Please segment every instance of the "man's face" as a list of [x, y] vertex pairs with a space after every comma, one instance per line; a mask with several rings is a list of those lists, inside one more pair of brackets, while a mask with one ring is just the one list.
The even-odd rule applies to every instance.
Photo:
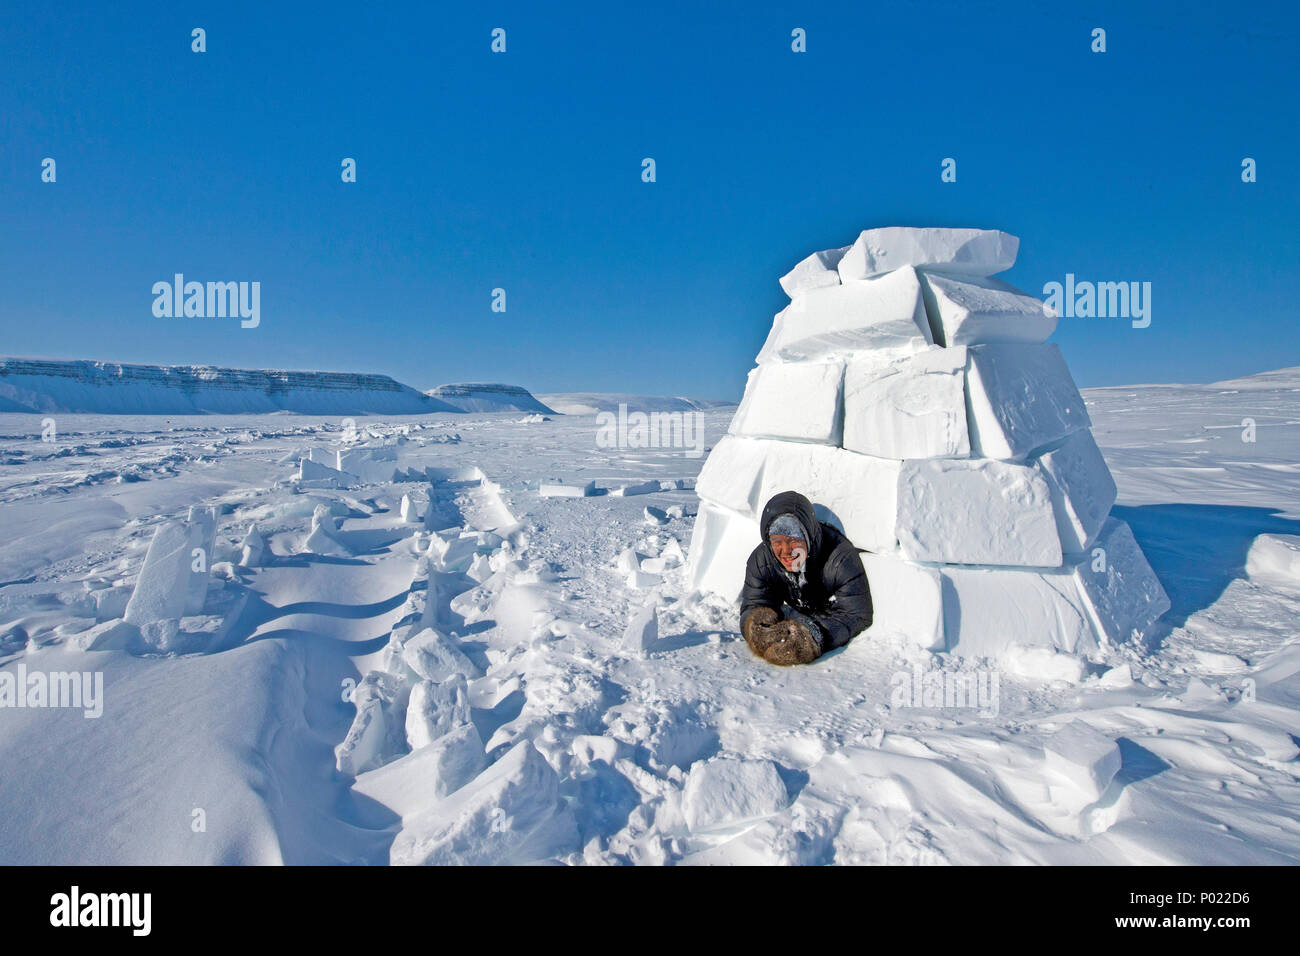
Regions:
[[805, 539], [780, 535], [771, 535], [769, 539], [771, 548], [774, 554], [787, 571], [797, 572], [802, 569], [807, 557], [807, 545]]

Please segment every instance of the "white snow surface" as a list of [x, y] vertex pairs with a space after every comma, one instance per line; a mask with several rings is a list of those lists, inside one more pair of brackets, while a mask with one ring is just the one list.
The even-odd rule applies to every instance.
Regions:
[[[0, 802], [0, 864], [403, 863], [1136, 863], [1300, 863], [1300, 570], [1300, 375], [1293, 370], [1217, 384], [1085, 389], [1094, 434], [1119, 488], [1112, 516], [1130, 526], [1173, 605], [1141, 645], [1110, 643], [1081, 658], [1023, 638], [1013, 655], [975, 660], [920, 648], [927, 635], [870, 630], [809, 666], [778, 670], [754, 657], [737, 635], [736, 607], [691, 592], [680, 553], [700, 517], [693, 482], [704, 459], [673, 448], [600, 448], [594, 414], [528, 423], [515, 413], [357, 418], [352, 436], [338, 417], [56, 415], [56, 440], [41, 441], [43, 414], [0, 414], [0, 703], [23, 676], [86, 672], [102, 679], [101, 707], [0, 707]], [[168, 605], [188, 651], [161, 653], [121, 618], [157, 529], [193, 520], [191, 506], [216, 509], [203, 613]], [[343, 488], [302, 487], [295, 479], [301, 457], [386, 440], [394, 459]], [[868, 561], [882, 590], [892, 575], [906, 591], [917, 631], [934, 630], [942, 579], [884, 555]], [[335, 764], [364, 701], [377, 720], [356, 778]], [[332, 521], [342, 556], [304, 551], [318, 505]], [[589, 497], [540, 497], [538, 484], [554, 477], [596, 489]], [[734, 408], [703, 411], [708, 444], [723, 437]], [[428, 504], [423, 524], [402, 520], [401, 499], [417, 491]], [[627, 585], [629, 562], [660, 581], [653, 596]], [[253, 524], [264, 551], [250, 567], [238, 563]], [[1028, 604], [1005, 610], [1004, 632], [1040, 613]], [[981, 568], [940, 572], [978, 590]], [[631, 496], [606, 493], [655, 481], [661, 490]], [[717, 558], [743, 561], [744, 541]]]

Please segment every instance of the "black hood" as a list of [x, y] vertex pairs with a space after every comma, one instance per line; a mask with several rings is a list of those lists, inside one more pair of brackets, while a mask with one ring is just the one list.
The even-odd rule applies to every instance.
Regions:
[[806, 497], [796, 491], [784, 491], [773, 496], [763, 508], [760, 524], [760, 531], [763, 542], [768, 544], [768, 531], [772, 522], [782, 514], [791, 514], [795, 516], [806, 531], [808, 548], [808, 562], [813, 563], [819, 555], [822, 542], [822, 529], [812, 504]]

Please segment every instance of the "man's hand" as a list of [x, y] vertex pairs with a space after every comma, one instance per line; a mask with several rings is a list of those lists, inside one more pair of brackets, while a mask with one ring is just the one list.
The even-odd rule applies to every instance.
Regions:
[[768, 662], [781, 666], [810, 663], [821, 655], [822, 645], [819, 635], [815, 635], [800, 622], [787, 618], [766, 629], [775, 639], [769, 642], [762, 655]]
[[742, 633], [749, 647], [756, 656], [763, 657], [767, 648], [776, 638], [775, 628], [780, 620], [778, 612], [772, 608], [761, 606], [749, 612], [742, 626]]

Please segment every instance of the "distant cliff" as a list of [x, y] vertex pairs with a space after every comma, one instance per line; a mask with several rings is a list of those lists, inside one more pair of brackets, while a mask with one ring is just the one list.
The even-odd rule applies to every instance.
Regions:
[[382, 375], [311, 371], [251, 370], [203, 366], [163, 366], [0, 357], [0, 411], [117, 414], [237, 414], [287, 412], [324, 415], [411, 414], [456, 412], [460, 409]]

